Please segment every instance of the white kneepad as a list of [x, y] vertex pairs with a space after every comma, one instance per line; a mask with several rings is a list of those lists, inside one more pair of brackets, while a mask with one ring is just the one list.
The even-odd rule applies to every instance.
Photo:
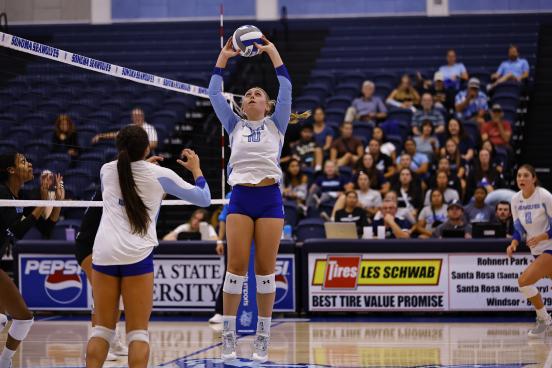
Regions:
[[274, 293], [276, 290], [275, 279], [275, 275], [273, 272], [272, 274], [266, 275], [256, 275], [256, 284], [257, 292], [260, 294], [265, 294]]
[[146, 343], [149, 344], [149, 334], [147, 330], [134, 330], [128, 333], [127, 334], [127, 343], [129, 346], [132, 341], [141, 341]]
[[527, 286], [519, 287], [519, 289], [523, 296], [527, 299], [531, 298], [535, 296], [539, 293], [537, 288], [533, 285], [531, 285]]
[[12, 323], [8, 332], [11, 337], [19, 341], [23, 341], [27, 336], [34, 322], [34, 319], [22, 320], [12, 319]]
[[229, 272], [226, 272], [223, 288], [223, 292], [230, 294], [241, 294], [243, 289], [243, 285], [246, 277], [242, 276], [236, 275]]
[[95, 326], [92, 331], [91, 338], [95, 338], [94, 337], [103, 339], [108, 342], [109, 345], [111, 345], [115, 337], [116, 333], [115, 329], [111, 329], [101, 326]]

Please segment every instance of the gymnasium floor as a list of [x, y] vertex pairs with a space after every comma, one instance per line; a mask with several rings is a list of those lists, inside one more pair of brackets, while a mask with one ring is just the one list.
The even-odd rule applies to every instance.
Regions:
[[[467, 319], [417, 318], [380, 318], [374, 316], [362, 319], [275, 320], [272, 329], [271, 362], [263, 365], [254, 364], [247, 358], [251, 352], [251, 335], [239, 339], [238, 352], [243, 358], [223, 365], [218, 358], [220, 352], [219, 337], [221, 333], [203, 321], [175, 321], [156, 319], [150, 326], [152, 354], [151, 366], [178, 367], [328, 367], [458, 367], [552, 367], [552, 337], [542, 340], [531, 341], [526, 336], [527, 329], [532, 325], [527, 318], [502, 320], [495, 318], [493, 323], [480, 319]], [[72, 320], [55, 316], [39, 320], [17, 354], [14, 363], [14, 367], [81, 367], [90, 325], [82, 318]], [[122, 359], [115, 363], [106, 363], [106, 367], [126, 367], [126, 360]], [[0, 336], [0, 342], [4, 345], [7, 328]]]

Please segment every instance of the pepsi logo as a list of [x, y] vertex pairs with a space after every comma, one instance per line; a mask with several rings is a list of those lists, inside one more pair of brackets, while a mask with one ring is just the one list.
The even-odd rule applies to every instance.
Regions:
[[275, 304], [279, 303], [285, 299], [288, 293], [289, 288], [289, 284], [288, 280], [289, 276], [290, 260], [285, 260], [279, 259], [276, 261], [275, 274], [276, 294], [275, 297]]
[[83, 289], [82, 280], [79, 274], [65, 274], [63, 270], [57, 270], [45, 278], [44, 288], [47, 295], [54, 301], [61, 304], [69, 304], [78, 299], [81, 294]]

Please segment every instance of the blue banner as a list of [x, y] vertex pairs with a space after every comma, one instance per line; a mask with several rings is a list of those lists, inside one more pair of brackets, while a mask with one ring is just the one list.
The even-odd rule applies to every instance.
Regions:
[[38, 309], [41, 310], [61, 310], [88, 309], [88, 285], [84, 272], [78, 264], [73, 255], [43, 255], [21, 254], [19, 260], [19, 288], [30, 310]]
[[295, 254], [281, 254], [277, 257], [275, 273], [276, 292], [274, 310], [276, 312], [296, 312], [295, 267]]
[[256, 298], [256, 284], [254, 266], [254, 260], [255, 256], [254, 249], [255, 247], [253, 242], [251, 248], [248, 271], [244, 284], [242, 294], [242, 301], [238, 309], [236, 321], [236, 329], [239, 334], [251, 334], [256, 332], [256, 328], [258, 316], [258, 312]]

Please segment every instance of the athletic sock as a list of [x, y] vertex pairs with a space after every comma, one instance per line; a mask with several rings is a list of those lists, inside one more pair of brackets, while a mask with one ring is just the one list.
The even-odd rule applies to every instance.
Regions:
[[10, 350], [6, 346], [0, 355], [0, 360], [11, 360], [13, 357], [16, 351], [14, 350]]
[[257, 328], [256, 333], [259, 335], [270, 336], [271, 318], [272, 317], [262, 317], [258, 316]]
[[223, 321], [223, 332], [235, 332], [236, 330], [236, 316], [227, 315], [223, 315], [222, 319]]
[[536, 312], [537, 316], [540, 320], [549, 321], [552, 319], [552, 318], [548, 313], [546, 309], [546, 307], [544, 307], [540, 309], [536, 309]]

